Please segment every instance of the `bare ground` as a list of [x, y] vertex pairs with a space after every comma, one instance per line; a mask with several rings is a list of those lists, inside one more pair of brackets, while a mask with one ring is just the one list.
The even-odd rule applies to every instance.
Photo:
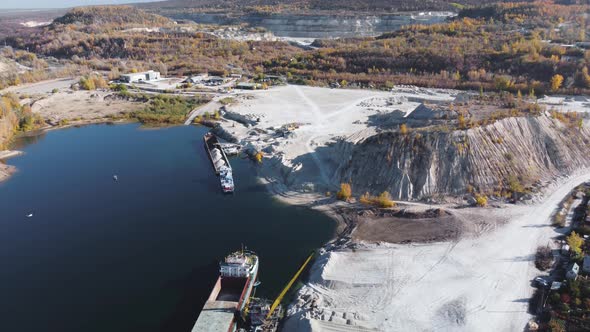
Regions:
[[97, 120], [130, 112], [140, 109], [143, 104], [128, 101], [120, 98], [116, 93], [105, 91], [69, 91], [52, 94], [48, 97], [35, 101], [32, 106], [32, 111], [39, 114], [45, 119], [53, 124], [58, 124], [61, 120], [76, 121], [80, 121]]
[[461, 220], [446, 210], [438, 209], [432, 209], [419, 212], [413, 212], [402, 210], [393, 210], [363, 209], [356, 211], [351, 211], [347, 213], [349, 219], [355, 223], [355, 227], [351, 235], [352, 239], [356, 241], [379, 242], [400, 243], [444, 241], [457, 239], [464, 232], [464, 227]]

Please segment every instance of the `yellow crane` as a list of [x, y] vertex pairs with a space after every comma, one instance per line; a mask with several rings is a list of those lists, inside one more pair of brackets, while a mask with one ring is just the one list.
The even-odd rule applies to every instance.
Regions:
[[305, 261], [299, 269], [294, 276], [284, 288], [276, 299], [273, 303], [266, 317], [268, 319], [270, 318], [277, 307], [281, 302], [283, 298], [294, 283], [314, 256], [314, 253], [311, 253], [310, 255]]

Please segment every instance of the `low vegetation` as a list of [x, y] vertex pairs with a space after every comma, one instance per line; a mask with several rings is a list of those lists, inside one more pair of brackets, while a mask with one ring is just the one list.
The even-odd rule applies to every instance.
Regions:
[[105, 89], [109, 86], [103, 77], [99, 75], [88, 75], [88, 76], [81, 77], [79, 81], [79, 85], [80, 89], [87, 90]]
[[365, 204], [369, 205], [373, 205], [382, 208], [390, 208], [395, 206], [395, 202], [392, 199], [390, 194], [386, 190], [379, 195], [377, 196], [372, 196], [367, 193], [363, 194], [359, 199], [359, 202]]
[[476, 194], [475, 197], [476, 205], [482, 207], [483, 207], [487, 206], [488, 202], [488, 197], [482, 194]]
[[254, 155], [254, 160], [258, 163], [262, 163], [263, 159], [263, 153], [259, 151]]
[[15, 130], [24, 132], [40, 128], [46, 124], [39, 115], [32, 112], [31, 107], [27, 104], [21, 105], [20, 101], [17, 96], [11, 93], [7, 93], [0, 96], [0, 119], [14, 119], [12, 122]]
[[204, 99], [192, 98], [187, 98], [176, 96], [160, 95], [152, 96], [145, 95], [136, 98], [139, 100], [143, 100], [147, 102], [147, 106], [142, 110], [130, 113], [130, 117], [136, 119], [142, 123], [147, 124], [180, 124], [184, 122], [189, 112], [196, 107], [206, 102]]
[[547, 270], [551, 268], [553, 263], [553, 256], [551, 248], [548, 246], [541, 246], [537, 248], [535, 258], [535, 265], [539, 270], [543, 271]]

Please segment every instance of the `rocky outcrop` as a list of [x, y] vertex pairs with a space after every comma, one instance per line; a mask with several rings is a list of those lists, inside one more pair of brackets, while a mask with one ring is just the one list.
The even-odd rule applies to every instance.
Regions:
[[208, 24], [235, 25], [246, 23], [254, 27], [263, 27], [270, 31], [276, 36], [285, 37], [318, 38], [372, 36], [396, 30], [405, 25], [414, 24], [430, 24], [442, 22], [453, 13], [433, 12], [427, 13], [412, 13], [377, 15], [324, 15], [302, 14], [270, 14], [266, 15], [257, 13], [241, 15], [210, 13], [175, 13], [169, 16], [178, 20], [192, 20], [198, 23]]
[[503, 119], [487, 126], [464, 130], [411, 133], [406, 135], [395, 132], [380, 133], [356, 143], [346, 139], [340, 140], [333, 151], [333, 160], [339, 164], [332, 179], [334, 183], [349, 182], [357, 193], [389, 191], [396, 199], [420, 199], [435, 195], [459, 195], [465, 193], [469, 185], [480, 190], [492, 190], [503, 184], [511, 177], [522, 179], [529, 183], [571, 173], [578, 169], [590, 167], [590, 130], [587, 126], [581, 129], [568, 127], [558, 121], [546, 116]]

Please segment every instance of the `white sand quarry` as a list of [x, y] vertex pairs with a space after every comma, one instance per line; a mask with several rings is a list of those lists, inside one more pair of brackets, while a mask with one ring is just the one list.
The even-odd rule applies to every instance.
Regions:
[[[259, 121], [253, 128], [265, 130], [267, 133], [257, 132], [251, 128], [235, 122], [225, 123], [224, 127], [228, 132], [237, 137], [245, 144], [251, 144], [259, 150], [272, 151], [265, 155], [278, 157], [286, 167], [297, 169], [297, 182], [331, 185], [329, 180], [332, 170], [315, 152], [317, 148], [325, 145], [339, 136], [352, 136], [352, 140], [358, 140], [375, 133], [375, 128], [368, 125], [367, 120], [370, 115], [400, 110], [407, 115], [423, 102], [434, 103], [454, 100], [460, 92], [449, 90], [436, 90], [411, 87], [401, 87], [392, 92], [364, 90], [334, 89], [289, 85], [264, 91], [241, 92], [236, 95], [237, 102], [227, 107], [229, 112], [241, 115], [249, 119]], [[277, 138], [273, 130], [289, 123], [299, 123], [300, 127], [294, 131], [294, 135], [288, 138]], [[306, 157], [295, 159], [304, 155]]]
[[539, 103], [546, 106], [548, 110], [549, 109], [554, 109], [561, 112], [577, 112], [586, 113], [590, 114], [590, 96], [544, 96], [538, 100]]
[[310, 282], [300, 291], [298, 302], [290, 310], [291, 317], [286, 325], [285, 331], [364, 331], [368, 330], [389, 331], [522, 331], [531, 316], [527, 313], [528, 301], [533, 291], [530, 282], [539, 272], [534, 265], [534, 253], [537, 246], [553, 243], [552, 238], [559, 235], [550, 224], [550, 216], [564, 197], [577, 185], [590, 179], [590, 170], [577, 176], [555, 183], [548, 191], [549, 195], [534, 206], [514, 206], [501, 209], [488, 208], [490, 216], [507, 218], [510, 222], [475, 238], [463, 239], [457, 242], [416, 245], [363, 245], [357, 250], [345, 249], [325, 253], [314, 265]]

